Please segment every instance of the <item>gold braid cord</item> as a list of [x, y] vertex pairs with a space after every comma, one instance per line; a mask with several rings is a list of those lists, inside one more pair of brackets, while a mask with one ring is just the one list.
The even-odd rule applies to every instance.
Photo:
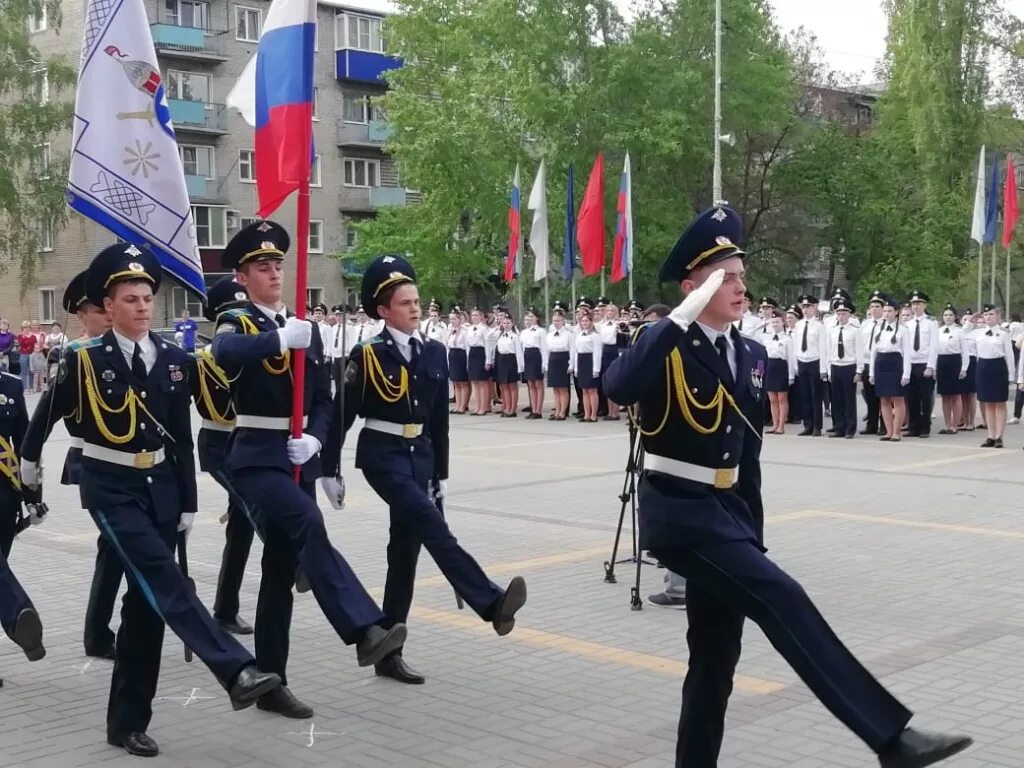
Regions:
[[[282, 375], [290, 371], [290, 350], [286, 350], [283, 355], [267, 359], [261, 360], [261, 364], [267, 372], [273, 375]], [[239, 315], [239, 319], [242, 325], [243, 331], [248, 335], [256, 335], [261, 332], [254, 323], [245, 315]], [[279, 367], [274, 367], [270, 361], [278, 360], [282, 361]]]
[[[100, 395], [92, 362], [85, 350], [79, 350], [78, 355], [79, 376], [82, 384], [80, 388], [80, 397], [83, 390], [98, 430], [107, 441], [116, 445], [125, 444], [134, 438], [136, 431], [138, 398], [133, 388], [129, 386], [128, 391], [121, 406], [116, 408], [107, 405]], [[115, 435], [107, 425], [104, 414], [117, 415], [123, 413], [127, 410], [129, 420], [128, 431], [122, 435]], [[79, 412], [83, 413], [80, 406]]]
[[383, 401], [390, 404], [396, 403], [403, 397], [407, 397], [409, 392], [408, 383], [408, 374], [406, 368], [402, 365], [398, 385], [388, 379], [379, 360], [376, 355], [372, 344], [363, 345], [364, 380], [364, 389], [367, 382], [371, 384]]
[[19, 476], [20, 466], [19, 462], [11, 443], [0, 435], [0, 474], [8, 479], [12, 484], [16, 491], [22, 491], [22, 486], [21, 481]]
[[221, 425], [230, 426], [235, 425], [235, 419], [228, 416], [233, 405], [229, 402], [223, 413], [217, 409], [209, 388], [208, 379], [213, 381], [213, 385], [225, 390], [230, 389], [226, 373], [217, 365], [208, 349], [203, 349], [197, 356], [197, 360], [200, 394], [202, 401], [211, 417], [212, 421]]

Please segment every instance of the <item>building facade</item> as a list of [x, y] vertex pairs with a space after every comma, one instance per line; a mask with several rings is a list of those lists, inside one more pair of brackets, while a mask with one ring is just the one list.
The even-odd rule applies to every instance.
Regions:
[[[257, 205], [252, 128], [224, 101], [256, 50], [270, 3], [266, 0], [144, 0], [183, 164], [207, 286], [226, 274], [219, 263], [222, 249], [238, 229], [254, 218]], [[392, 159], [383, 150], [391, 129], [372, 100], [387, 88], [381, 75], [401, 63], [384, 52], [381, 13], [332, 3], [318, 3], [314, 88], [315, 159], [311, 182], [308, 302], [349, 303], [359, 287], [343, 274], [343, 255], [355, 245], [356, 232], [348, 223], [374, 215], [381, 207], [401, 205], [414, 198], [402, 186]], [[68, 281], [102, 248], [114, 242], [113, 234], [72, 211], [64, 227], [42, 234], [35, 283], [22, 289], [22, 278], [14, 267], [0, 283], [0, 314], [15, 323], [23, 319], [63, 323], [60, 300]], [[44, 56], [61, 56], [68, 63], [78, 62], [87, 0], [71, 0], [64, 4], [61, 28], [55, 30], [44, 17], [29, 21], [32, 41]], [[200, 300], [169, 280], [158, 299], [154, 325], [166, 327], [187, 308], [195, 316], [200, 315]], [[40, 148], [43, 158], [67, 156], [71, 141], [70, 129]], [[292, 231], [295, 220], [294, 196], [272, 216]], [[294, 303], [294, 270], [288, 269], [287, 304]], [[73, 100], [73, 93], [53, 94], [53, 98]], [[39, 98], [49, 98], [45, 86]]]

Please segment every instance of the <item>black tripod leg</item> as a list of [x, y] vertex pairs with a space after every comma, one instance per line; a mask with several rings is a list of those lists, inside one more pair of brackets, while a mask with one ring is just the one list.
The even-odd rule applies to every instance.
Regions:
[[634, 558], [636, 558], [635, 515], [635, 484], [638, 448], [638, 430], [631, 422], [629, 430], [629, 451], [626, 470], [622, 490], [619, 496], [621, 504], [619, 517], [610, 560], [604, 562], [605, 578], [605, 583], [616, 583], [615, 568], [627, 506], [632, 504], [634, 512]]

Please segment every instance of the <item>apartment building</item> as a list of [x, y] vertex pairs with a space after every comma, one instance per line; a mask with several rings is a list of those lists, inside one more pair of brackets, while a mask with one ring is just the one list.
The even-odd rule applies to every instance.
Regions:
[[[234, 233], [252, 219], [257, 208], [252, 128], [223, 102], [257, 47], [270, 2], [259, 0], [144, 0], [186, 176], [207, 285], [223, 277], [220, 252]], [[355, 245], [356, 234], [348, 222], [372, 216], [383, 206], [403, 205], [415, 198], [402, 187], [393, 160], [382, 150], [391, 130], [370, 99], [386, 90], [382, 74], [401, 63], [385, 53], [381, 28], [383, 13], [322, 1], [317, 8], [314, 132], [316, 157], [312, 171], [308, 304], [324, 301], [330, 304], [353, 300], [358, 288], [358, 275], [345, 274], [343, 255]], [[14, 265], [0, 283], [0, 315], [13, 321], [35, 319], [45, 323], [62, 320], [60, 302], [66, 284], [98, 250], [114, 242], [114, 235], [73, 211], [60, 231], [42, 231], [35, 283], [21, 291], [21, 276]], [[86, 0], [66, 0], [59, 32], [43, 16], [29, 21], [33, 42], [45, 56], [58, 55], [74, 65], [80, 56]], [[186, 308], [198, 316], [201, 306], [194, 296], [169, 281], [159, 297], [155, 325], [166, 326]], [[40, 148], [40, 173], [49, 172], [47, 158], [67, 155], [72, 137], [69, 129]], [[294, 198], [273, 215], [292, 231], [295, 220]], [[44, 86], [39, 97], [73, 100], [73, 93], [50, 94]], [[294, 282], [286, 293], [289, 305], [293, 304]]]

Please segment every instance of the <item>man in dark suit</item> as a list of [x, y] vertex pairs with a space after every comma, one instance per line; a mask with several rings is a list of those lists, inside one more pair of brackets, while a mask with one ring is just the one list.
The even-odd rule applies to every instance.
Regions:
[[969, 738], [927, 734], [907, 727], [912, 714], [890, 695], [841, 643], [799, 584], [764, 555], [760, 462], [763, 386], [767, 355], [763, 345], [742, 337], [730, 324], [742, 316], [745, 271], [739, 246], [743, 226], [736, 212], [719, 205], [698, 216], [676, 244], [660, 273], [662, 282], [678, 282], [687, 297], [666, 319], [639, 329], [633, 344], [605, 374], [605, 389], [615, 402], [639, 406], [645, 462], [638, 489], [642, 548], [649, 549], [663, 565], [687, 579], [689, 667], [684, 685], [676, 755], [677, 768], [711, 768], [717, 764], [745, 617], [753, 619], [822, 703], [877, 753], [883, 768], [909, 768], [928, 765], [962, 750], [972, 742]]

